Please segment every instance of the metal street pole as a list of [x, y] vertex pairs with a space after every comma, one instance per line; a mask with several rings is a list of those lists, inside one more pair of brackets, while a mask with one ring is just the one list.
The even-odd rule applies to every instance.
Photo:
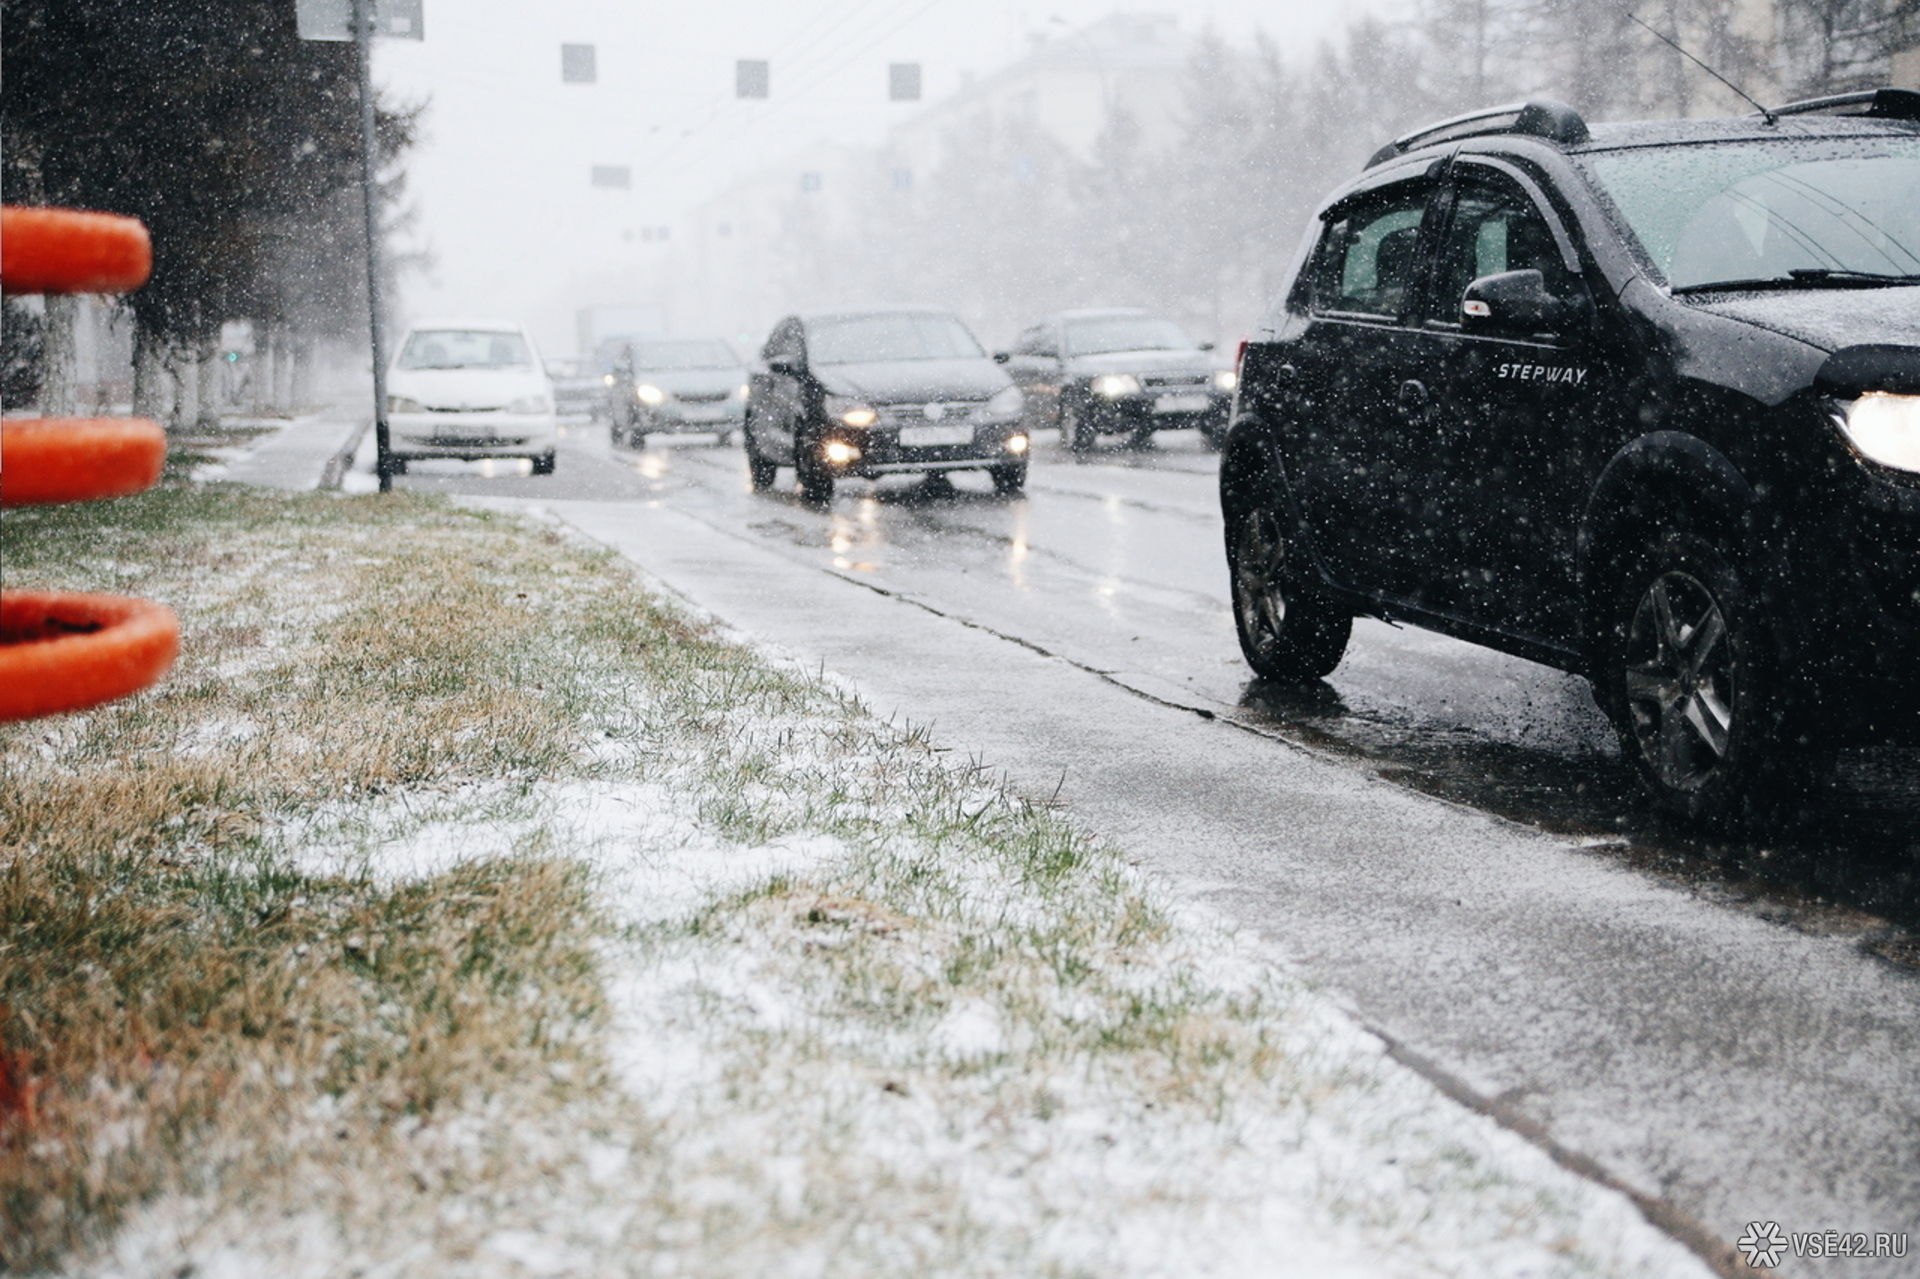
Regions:
[[370, 0], [353, 0], [352, 28], [356, 48], [361, 116], [363, 177], [370, 332], [373, 365], [374, 421], [376, 440], [376, 467], [379, 491], [388, 493], [392, 487], [380, 257], [377, 186], [377, 150], [374, 98], [371, 77], [371, 56], [373, 25]]

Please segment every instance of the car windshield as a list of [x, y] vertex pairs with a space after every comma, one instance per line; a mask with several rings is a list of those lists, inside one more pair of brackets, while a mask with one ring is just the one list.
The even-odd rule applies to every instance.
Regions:
[[1878, 276], [1900, 281], [1920, 271], [1920, 138], [1786, 139], [1623, 150], [1591, 156], [1591, 169], [1652, 261], [1674, 289], [1702, 289], [1718, 284], [1820, 284], [1828, 281], [1870, 283]]
[[807, 332], [811, 362], [819, 364], [925, 360], [979, 357], [985, 354], [976, 339], [957, 317], [939, 314], [877, 315], [817, 321], [808, 325]]
[[1134, 350], [1191, 349], [1194, 344], [1178, 325], [1168, 320], [1145, 316], [1124, 316], [1071, 321], [1064, 327], [1068, 355], [1084, 355]]
[[523, 337], [512, 331], [439, 329], [415, 331], [410, 335], [398, 358], [398, 368], [411, 370], [432, 369], [513, 369], [532, 368], [532, 353]]
[[633, 344], [633, 368], [645, 370], [664, 371], [738, 368], [740, 360], [726, 343], [716, 340], [684, 340], [680, 341], [652, 341]]

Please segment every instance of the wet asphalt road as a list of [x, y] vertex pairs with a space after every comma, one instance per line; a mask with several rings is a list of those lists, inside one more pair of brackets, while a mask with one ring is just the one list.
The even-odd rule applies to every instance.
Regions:
[[[1004, 769], [1025, 791], [1057, 795], [1139, 859], [1272, 941], [1307, 973], [1445, 1086], [1639, 1197], [1652, 1213], [1708, 1251], [1752, 1220], [1778, 1220], [1786, 1230], [1920, 1230], [1920, 770], [1912, 753], [1863, 752], [1843, 758], [1792, 830], [1764, 844], [1708, 844], [1664, 829], [1642, 810], [1606, 725], [1578, 679], [1440, 637], [1365, 621], [1335, 675], [1311, 689], [1275, 689], [1251, 680], [1234, 644], [1214, 487], [1215, 457], [1183, 431], [1138, 454], [1115, 447], [1081, 463], [1040, 435], [1027, 497], [997, 498], [983, 475], [959, 474], [950, 488], [908, 478], [846, 483], [830, 509], [747, 491], [741, 454], [692, 436], [628, 452], [585, 425], [570, 429], [555, 476], [533, 478], [515, 464], [420, 464], [402, 486], [544, 505], [744, 631], [852, 679], [877, 710], [933, 724], [939, 737]], [[1799, 1263], [1781, 1273], [1913, 1274], [1906, 1263]]]

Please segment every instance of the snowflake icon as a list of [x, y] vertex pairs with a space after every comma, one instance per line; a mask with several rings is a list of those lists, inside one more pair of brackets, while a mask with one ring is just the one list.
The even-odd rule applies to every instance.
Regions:
[[1735, 1242], [1749, 1266], [1771, 1268], [1777, 1266], [1787, 1249], [1788, 1241], [1778, 1224], [1769, 1221], [1748, 1224], [1744, 1232]]

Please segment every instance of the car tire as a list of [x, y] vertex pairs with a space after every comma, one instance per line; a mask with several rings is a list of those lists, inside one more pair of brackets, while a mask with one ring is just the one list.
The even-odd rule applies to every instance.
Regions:
[[1684, 823], [1720, 831], [1763, 831], [1777, 824], [1806, 785], [1811, 763], [1791, 728], [1777, 639], [1756, 593], [1734, 559], [1708, 539], [1676, 529], [1618, 556], [1609, 575], [1596, 681], [1601, 701], [1614, 723], [1624, 756], [1659, 811]]
[[644, 449], [647, 436], [645, 432], [637, 428], [628, 430], [627, 437], [629, 447], [636, 451]]
[[796, 448], [796, 468], [801, 494], [804, 500], [811, 504], [824, 506], [832, 503], [835, 487], [835, 478], [832, 472], [818, 457], [813, 443]]
[[1144, 451], [1154, 446], [1155, 429], [1151, 427], [1136, 429], [1129, 437], [1128, 448], [1134, 451]]
[[1236, 630], [1245, 660], [1260, 677], [1279, 683], [1300, 684], [1320, 679], [1335, 670], [1349, 643], [1352, 619], [1297, 553], [1296, 540], [1288, 533], [1268, 483], [1230, 510], [1227, 522], [1227, 555]]
[[556, 455], [550, 452], [533, 459], [532, 473], [537, 476], [553, 474], [555, 469]]
[[750, 440], [746, 449], [750, 487], [754, 493], [763, 493], [771, 490], [775, 484], [778, 468], [776, 463], [762, 458], [754, 451]]
[[1092, 425], [1089, 414], [1083, 406], [1071, 402], [1063, 407], [1061, 417], [1061, 433], [1063, 441], [1072, 452], [1083, 454], [1095, 448], [1098, 442], [1098, 431]]
[[1028, 474], [1028, 463], [1024, 460], [989, 468], [988, 472], [997, 493], [1010, 496], [1020, 494], [1024, 489]]

